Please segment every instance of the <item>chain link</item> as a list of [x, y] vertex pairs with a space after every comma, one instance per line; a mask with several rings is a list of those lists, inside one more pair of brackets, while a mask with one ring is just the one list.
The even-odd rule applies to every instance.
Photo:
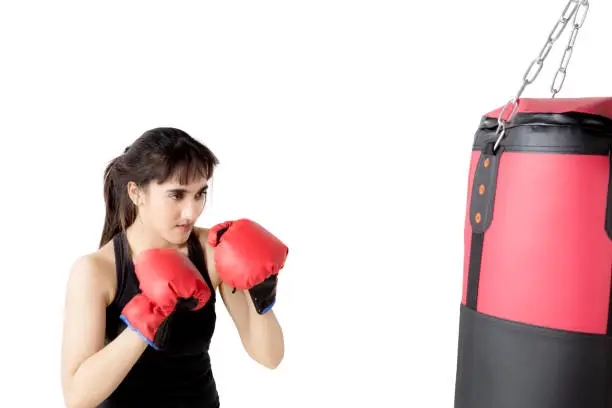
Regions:
[[579, 7], [574, 15], [573, 28], [568, 44], [564, 52], [559, 69], [556, 73], [550, 90], [552, 94], [552, 98], [555, 98], [560, 91], [564, 83], [567, 71], [567, 68], [571, 59], [575, 43], [580, 29], [583, 25], [590, 5], [588, 0], [583, 0], [580, 4], [581, 7]]
[[[589, 7], [589, 0], [569, 0], [564, 9], [559, 20], [556, 23], [549, 35], [545, 44], [539, 53], [537, 58], [532, 61], [523, 76], [523, 81], [517, 93], [501, 110], [498, 117], [498, 126], [496, 132], [497, 140], [492, 150], [496, 151], [506, 131], [506, 125], [513, 117], [518, 109], [518, 101], [522, 95], [526, 87], [535, 81], [542, 69], [545, 61], [553, 47], [554, 44], [560, 37], [565, 30], [569, 21], [573, 18], [573, 30], [560, 64], [551, 86], [552, 97], [554, 98], [560, 91], [564, 83], [567, 71], [567, 67], [570, 61], [577, 36], [580, 29], [584, 23]], [[503, 119], [504, 115], [511, 106], [512, 108], [510, 115], [505, 119]]]

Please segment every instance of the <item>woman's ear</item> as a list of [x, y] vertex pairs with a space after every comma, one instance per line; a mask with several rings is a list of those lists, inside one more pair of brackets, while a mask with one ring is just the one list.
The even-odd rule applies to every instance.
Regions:
[[137, 184], [131, 181], [127, 183], [127, 191], [131, 201], [132, 201], [135, 206], [139, 206], [142, 202], [142, 194], [140, 189]]

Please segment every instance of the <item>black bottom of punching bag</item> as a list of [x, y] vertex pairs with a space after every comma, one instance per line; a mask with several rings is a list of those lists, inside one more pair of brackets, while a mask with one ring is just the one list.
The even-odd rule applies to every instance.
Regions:
[[612, 339], [604, 335], [578, 333], [535, 326], [505, 320], [483, 314], [461, 305], [455, 402], [455, 408], [612, 408], [612, 387], [610, 379], [610, 355], [612, 348]]

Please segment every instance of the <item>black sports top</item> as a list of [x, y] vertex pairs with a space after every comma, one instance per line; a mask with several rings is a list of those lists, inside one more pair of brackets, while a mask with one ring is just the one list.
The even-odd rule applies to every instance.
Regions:
[[[188, 256], [203, 276], [212, 293], [210, 301], [199, 311], [179, 311], [170, 323], [167, 350], [157, 351], [148, 347], [120, 385], [98, 408], [154, 407], [191, 408], [214, 408], [220, 406], [216, 385], [211, 368], [210, 359], [208, 352], [216, 321], [215, 304], [216, 299], [215, 292], [208, 273], [203, 249], [196, 235], [192, 233], [188, 240]], [[125, 234], [122, 232], [113, 237], [117, 278], [117, 295], [106, 311], [106, 343], [110, 342], [126, 327], [119, 317], [123, 308], [133, 296], [139, 293], [138, 283]]]

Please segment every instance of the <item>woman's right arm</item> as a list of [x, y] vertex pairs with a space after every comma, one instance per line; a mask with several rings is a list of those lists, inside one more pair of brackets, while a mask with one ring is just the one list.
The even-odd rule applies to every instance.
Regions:
[[96, 259], [94, 254], [78, 258], [71, 269], [67, 286], [62, 346], [62, 383], [65, 405], [70, 408], [94, 408], [107, 398], [119, 385], [142, 354], [146, 350], [147, 344], [138, 334], [131, 330], [125, 330], [110, 343], [104, 346], [106, 316], [105, 312], [108, 302], [108, 279], [105, 279], [100, 261]]

